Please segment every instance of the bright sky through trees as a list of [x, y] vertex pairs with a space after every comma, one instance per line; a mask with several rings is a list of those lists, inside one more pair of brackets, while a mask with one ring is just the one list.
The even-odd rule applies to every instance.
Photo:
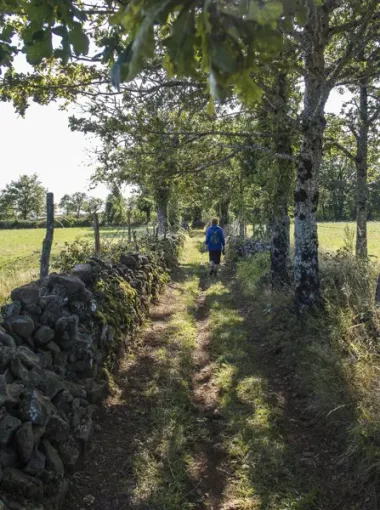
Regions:
[[[44, 185], [54, 192], [58, 201], [65, 194], [88, 188], [90, 177], [94, 170], [94, 166], [90, 153], [94, 143], [81, 132], [71, 132], [68, 126], [69, 112], [59, 110], [58, 105], [53, 103], [47, 106], [42, 106], [34, 104], [28, 109], [24, 119], [17, 115], [10, 104], [0, 103], [0, 116], [2, 120], [0, 127], [1, 155], [0, 190], [9, 181], [16, 178], [21, 174], [29, 174], [38, 173]], [[343, 97], [334, 90], [327, 105], [327, 112], [339, 112]], [[106, 187], [100, 186], [91, 191], [91, 195], [103, 198], [107, 195]]]

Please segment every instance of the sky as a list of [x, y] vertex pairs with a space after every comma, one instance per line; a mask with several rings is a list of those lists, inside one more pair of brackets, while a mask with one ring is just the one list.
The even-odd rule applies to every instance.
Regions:
[[55, 102], [44, 107], [33, 103], [28, 109], [25, 118], [20, 117], [9, 103], [0, 103], [0, 169], [0, 190], [12, 180], [17, 179], [19, 175], [37, 173], [44, 186], [55, 195], [55, 200], [59, 201], [64, 194], [69, 194], [79, 191], [84, 191], [93, 196], [104, 198], [108, 192], [104, 185], [89, 191], [89, 180], [95, 169], [95, 160], [90, 154], [91, 149], [94, 145], [94, 141], [82, 133], [70, 131], [68, 124], [69, 112], [59, 110], [58, 106]]
[[[42, 183], [47, 190], [54, 193], [55, 202], [58, 203], [62, 196], [80, 191], [92, 196], [104, 199], [108, 193], [106, 186], [100, 185], [94, 189], [90, 189], [90, 179], [96, 168], [96, 159], [90, 154], [96, 142], [94, 138], [78, 132], [72, 132], [69, 127], [69, 116], [75, 113], [74, 107], [66, 111], [59, 110], [59, 104], [54, 102], [44, 107], [33, 102], [27, 110], [24, 118], [17, 114], [10, 103], [0, 102], [0, 190], [12, 180], [16, 180], [20, 175], [37, 173]], [[26, 73], [34, 69], [27, 63], [24, 54], [19, 54], [14, 61], [15, 70]]]
[[[93, 190], [89, 190], [89, 180], [95, 169], [96, 165], [95, 159], [91, 155], [91, 149], [94, 145], [95, 141], [82, 133], [71, 131], [68, 126], [68, 118], [73, 112], [61, 111], [55, 102], [44, 107], [33, 103], [28, 109], [25, 118], [20, 117], [14, 110], [11, 104], [0, 102], [0, 190], [12, 180], [17, 179], [20, 175], [37, 173], [44, 186], [54, 194], [57, 203], [64, 194], [71, 194], [77, 191], [84, 191], [93, 196], [99, 197], [104, 199], [107, 194], [106, 186], [100, 186]], [[325, 111], [338, 113], [344, 96], [339, 95], [337, 91], [332, 91]]]

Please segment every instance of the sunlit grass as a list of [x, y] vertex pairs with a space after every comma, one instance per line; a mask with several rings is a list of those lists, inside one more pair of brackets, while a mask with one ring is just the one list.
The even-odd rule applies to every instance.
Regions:
[[[320, 250], [335, 251], [341, 248], [345, 245], [345, 229], [349, 228], [353, 234], [356, 232], [356, 226], [355, 222], [330, 222], [326, 223], [318, 223], [318, 235]], [[368, 251], [370, 256], [380, 258], [380, 222], [368, 222]]]
[[296, 452], [291, 451], [281, 433], [282, 409], [276, 405], [271, 396], [266, 375], [262, 372], [258, 358], [257, 341], [253, 341], [251, 328], [241, 315], [228, 286], [223, 281], [211, 286], [206, 291], [211, 341], [210, 347], [212, 352], [214, 380], [219, 389], [219, 406], [226, 423], [223, 435], [223, 447], [228, 457], [233, 477], [228, 477], [225, 492], [225, 501], [233, 501], [236, 509], [242, 510], [315, 509], [324, 508], [324, 499], [312, 481], [303, 479], [302, 472]]
[[[0, 303], [4, 302], [8, 297], [12, 289], [18, 286], [38, 278], [39, 274], [39, 262], [41, 254], [42, 243], [45, 235], [45, 229], [14, 229], [10, 230], [0, 230]], [[91, 241], [93, 238], [93, 228], [60, 228], [55, 229], [52, 250], [52, 270], [54, 270], [54, 256], [59, 254], [66, 243], [72, 243], [79, 238]], [[111, 243], [127, 236], [127, 232], [125, 228], [102, 227], [101, 231], [102, 243]], [[137, 230], [143, 231], [145, 229], [142, 228]]]
[[[153, 399], [148, 419], [150, 423], [149, 439], [141, 447], [133, 459], [133, 472], [136, 483], [131, 497], [136, 504], [143, 504], [152, 509], [182, 510], [190, 510], [196, 507], [189, 474], [193, 461], [190, 443], [201, 433], [191, 418], [191, 405], [190, 396], [191, 392], [192, 356], [196, 334], [196, 325], [194, 315], [190, 312], [194, 309], [199, 289], [199, 279], [194, 274], [175, 290], [176, 312], [172, 315], [164, 332], [159, 346], [155, 351], [155, 362], [152, 370], [151, 379], [144, 396]], [[183, 263], [188, 264], [198, 259], [198, 253], [191, 250], [185, 253]]]

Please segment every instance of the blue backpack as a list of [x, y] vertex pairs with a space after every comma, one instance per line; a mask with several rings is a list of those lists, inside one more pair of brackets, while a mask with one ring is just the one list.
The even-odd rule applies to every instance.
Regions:
[[210, 244], [214, 245], [218, 245], [220, 242], [220, 236], [217, 228], [215, 228], [211, 234], [210, 239]]

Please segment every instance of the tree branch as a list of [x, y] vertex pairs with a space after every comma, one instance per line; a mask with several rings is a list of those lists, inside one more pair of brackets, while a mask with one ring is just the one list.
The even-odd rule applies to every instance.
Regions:
[[333, 146], [337, 148], [340, 151], [348, 158], [352, 161], [355, 161], [355, 155], [353, 154], [346, 148], [338, 142], [335, 140], [331, 138], [326, 138], [326, 140], [324, 141], [328, 142], [329, 146]]
[[372, 116], [368, 119], [368, 125], [372, 125], [378, 119], [380, 115], [380, 104], [376, 109]]
[[219, 165], [228, 161], [234, 157], [234, 156], [240, 152], [240, 148], [236, 149], [226, 156], [217, 160], [203, 164], [199, 166], [184, 172], [183, 171], [178, 173], [177, 175], [180, 175], [186, 173], [199, 173], [213, 166]]
[[333, 88], [334, 84], [348, 60], [352, 57], [355, 51], [360, 47], [360, 48], [364, 46], [366, 42], [366, 38], [363, 36], [370, 20], [373, 15], [373, 11], [378, 4], [378, 0], [373, 0], [369, 7], [364, 14], [361, 19], [358, 25], [360, 28], [356, 34], [350, 38], [345, 51], [342, 57], [338, 61], [335, 67], [327, 81], [329, 86], [329, 87]]
[[359, 137], [359, 135], [356, 130], [353, 124], [349, 123], [348, 126], [349, 129], [355, 138], [357, 140]]
[[[257, 144], [251, 144], [249, 145], [244, 145], [238, 146], [241, 150], [248, 149], [252, 149], [265, 153], [274, 158], [288, 160], [286, 161], [291, 161], [295, 163], [298, 159], [296, 157], [286, 153], [282, 153], [274, 152], [270, 149]], [[233, 148], [237, 146], [225, 145], [223, 146], [229, 148]]]

